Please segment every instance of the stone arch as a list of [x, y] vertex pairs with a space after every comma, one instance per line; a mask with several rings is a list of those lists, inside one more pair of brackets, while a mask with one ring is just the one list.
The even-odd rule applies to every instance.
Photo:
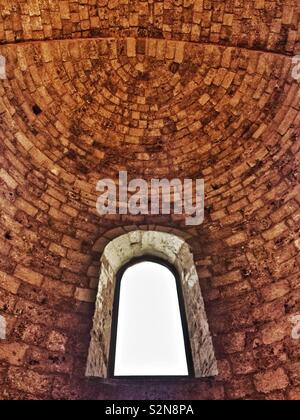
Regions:
[[205, 310], [204, 303], [197, 273], [190, 247], [184, 240], [173, 234], [156, 231], [146, 231], [136, 230], [120, 236], [113, 240], [106, 246], [101, 259], [101, 271], [97, 296], [95, 312], [86, 372], [86, 376], [108, 378], [108, 370], [111, 336], [112, 316], [117, 274], [122, 267], [136, 257], [149, 256], [161, 258], [174, 266], [178, 272], [181, 282], [183, 293], [195, 374], [196, 378], [216, 376], [218, 374], [217, 365]]
[[116, 239], [121, 236], [126, 235], [131, 232], [138, 231], [155, 231], [163, 233], [167, 233], [178, 237], [189, 244], [190, 239], [197, 238], [197, 232], [194, 227], [187, 228], [185, 225], [183, 230], [180, 226], [176, 227], [165, 226], [159, 223], [154, 224], [153, 224], [124, 225], [114, 228], [109, 228], [102, 232], [101, 236], [97, 237], [93, 243], [92, 250], [102, 256], [106, 247], [111, 241]]

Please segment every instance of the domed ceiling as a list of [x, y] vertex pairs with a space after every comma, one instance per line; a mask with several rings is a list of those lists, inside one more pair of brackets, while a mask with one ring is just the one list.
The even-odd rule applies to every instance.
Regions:
[[156, 2], [136, 1], [98, 1], [93, 5], [62, 1], [40, 1], [36, 0], [12, 4], [2, 1], [0, 31], [3, 41], [1, 52], [7, 60], [7, 79], [1, 83], [1, 128], [6, 134], [1, 146], [7, 165], [11, 165], [8, 153], [14, 150], [27, 167], [31, 163], [38, 172], [49, 174], [55, 184], [93, 194], [95, 185], [100, 176], [115, 176], [120, 169], [127, 169], [132, 176], [203, 176], [217, 189], [241, 176], [251, 179], [252, 171], [268, 169], [275, 159], [277, 149], [284, 141], [286, 158], [292, 151], [299, 127], [297, 112], [299, 104], [298, 85], [292, 78], [292, 54], [299, 49], [299, 8], [294, 1], [192, 1], [184, 0]]

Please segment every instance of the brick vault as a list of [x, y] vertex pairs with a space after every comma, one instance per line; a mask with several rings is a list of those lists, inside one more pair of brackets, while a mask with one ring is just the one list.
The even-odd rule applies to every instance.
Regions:
[[[293, 57], [300, 53], [300, 6], [298, 0], [90, 0], [18, 0], [14, 2], [0, 0], [0, 54], [6, 59], [6, 76], [0, 82], [0, 313], [7, 332], [0, 342], [0, 399], [152, 399], [300, 399], [300, 345], [292, 334], [294, 317], [300, 314], [299, 250], [300, 204], [299, 174], [300, 84], [293, 75]], [[100, 267], [100, 258], [104, 247], [111, 239], [136, 229], [172, 232], [184, 238], [194, 253], [220, 373], [218, 378], [141, 383], [84, 378]], [[119, 170], [127, 170], [132, 177], [204, 177], [206, 184], [205, 223], [198, 227], [188, 227], [179, 216], [109, 216], [100, 218], [96, 211], [96, 182], [103, 177], [116, 178]]]

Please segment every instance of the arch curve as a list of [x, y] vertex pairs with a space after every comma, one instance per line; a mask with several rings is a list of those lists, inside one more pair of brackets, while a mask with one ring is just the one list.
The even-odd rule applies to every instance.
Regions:
[[197, 272], [190, 248], [184, 240], [172, 234], [155, 231], [141, 231], [137, 230], [120, 236], [109, 243], [104, 250], [101, 260], [101, 271], [97, 296], [95, 312], [86, 372], [86, 376], [108, 378], [109, 372], [109, 361], [114, 294], [116, 287], [117, 275], [119, 270], [135, 258], [149, 256], [160, 258], [173, 266], [177, 270], [181, 283], [186, 314], [194, 368], [196, 378], [216, 376], [218, 373], [212, 340], [210, 333]]

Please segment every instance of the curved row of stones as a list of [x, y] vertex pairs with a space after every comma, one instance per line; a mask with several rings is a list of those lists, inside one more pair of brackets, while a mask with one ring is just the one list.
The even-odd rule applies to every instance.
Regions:
[[206, 42], [287, 53], [300, 52], [299, 7], [297, 0], [250, 0], [246, 2], [231, 0], [163, 0], [159, 1], [145, 0], [96, 0], [92, 2], [84, 2], [77, 0], [62, 1], [58, 0], [19, 0], [12, 4], [3, 0], [0, 5], [0, 36], [3, 41], [8, 43], [32, 40], [111, 36], [128, 36], [172, 39], [196, 42]]

